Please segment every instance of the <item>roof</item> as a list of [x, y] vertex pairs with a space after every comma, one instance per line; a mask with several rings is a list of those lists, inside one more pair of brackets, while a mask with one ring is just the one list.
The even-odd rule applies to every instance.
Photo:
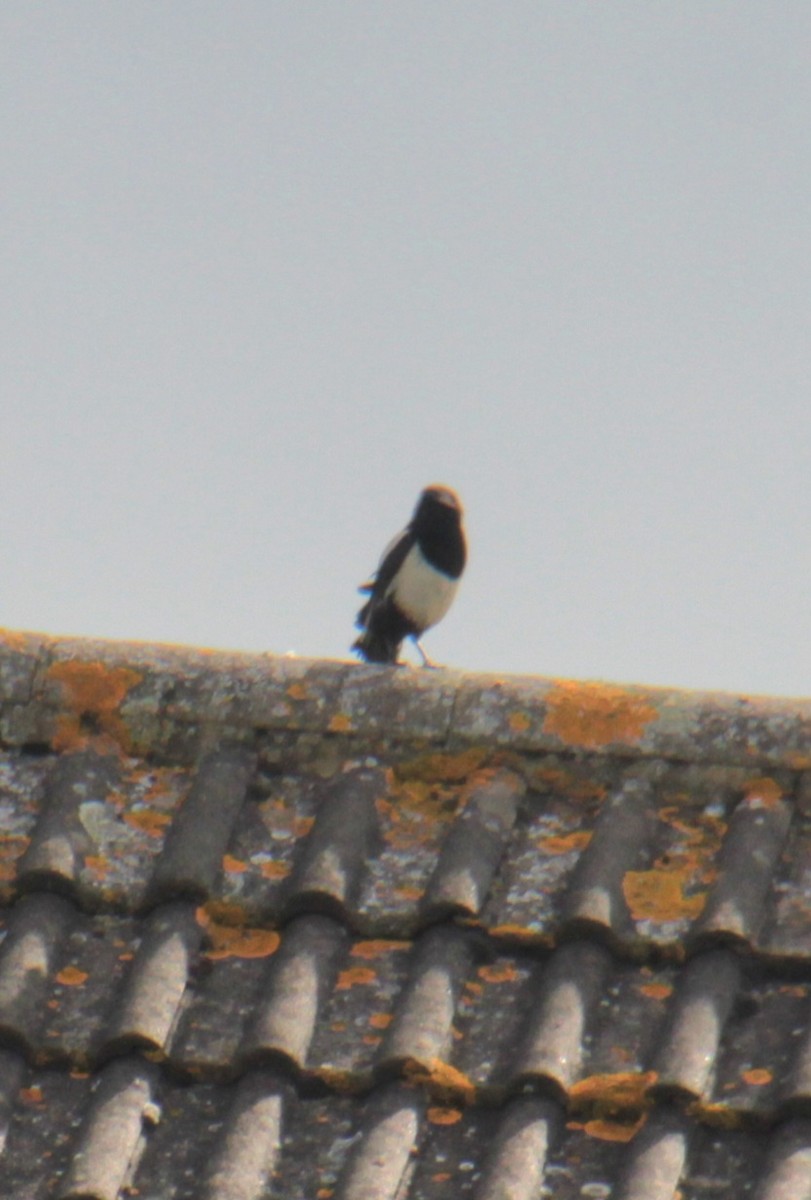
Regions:
[[0, 642], [0, 1190], [10, 1200], [156, 1198], [400, 1200], [581, 1198], [800, 1200], [811, 1189], [811, 703], [201, 651], [4, 633]]

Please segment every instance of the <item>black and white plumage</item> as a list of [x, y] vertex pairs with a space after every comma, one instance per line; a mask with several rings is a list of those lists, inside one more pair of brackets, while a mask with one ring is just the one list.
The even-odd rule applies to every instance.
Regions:
[[452, 604], [466, 560], [466, 545], [462, 522], [462, 509], [458, 496], [449, 488], [442, 485], [431, 485], [422, 492], [411, 520], [386, 548], [374, 577], [358, 590], [369, 593], [369, 598], [358, 614], [356, 624], [362, 632], [352, 647], [367, 662], [396, 664], [403, 640], [412, 636], [426, 666], [428, 661], [418, 640], [421, 634], [441, 620]]

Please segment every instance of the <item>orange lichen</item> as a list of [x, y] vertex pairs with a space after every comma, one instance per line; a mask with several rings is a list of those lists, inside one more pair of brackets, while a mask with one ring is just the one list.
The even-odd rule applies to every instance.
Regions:
[[732, 1130], [741, 1128], [744, 1122], [741, 1114], [721, 1103], [704, 1103], [700, 1101], [695, 1101], [687, 1105], [686, 1111], [690, 1117], [694, 1116], [703, 1122], [714, 1127]]
[[448, 822], [456, 812], [458, 800], [458, 791], [450, 787], [420, 779], [404, 779], [394, 785], [392, 799], [395, 810], [401, 818], [405, 815], [416, 816], [433, 821]]
[[369, 1019], [369, 1023], [373, 1028], [382, 1030], [388, 1028], [393, 1019], [392, 1013], [377, 1012], [370, 1015]]
[[510, 729], [516, 733], [523, 733], [528, 731], [531, 726], [531, 722], [529, 717], [526, 712], [520, 711], [516, 711], [508, 715], [507, 723]]
[[303, 700], [307, 699], [309, 694], [307, 687], [302, 683], [299, 682], [291, 684], [286, 690], [286, 694], [292, 699], [297, 700]]
[[288, 876], [291, 871], [291, 867], [288, 863], [270, 860], [262, 862], [260, 866], [260, 873], [266, 878], [275, 880], [279, 880]]
[[341, 713], [336, 713], [329, 719], [327, 727], [329, 732], [336, 733], [347, 733], [351, 731], [352, 727], [351, 719], [348, 715]]
[[238, 903], [231, 901], [212, 899], [199, 906], [195, 911], [196, 922], [205, 930], [213, 923], [239, 927], [247, 924], [247, 916], [243, 907]]
[[658, 1077], [656, 1072], [627, 1072], [598, 1074], [587, 1077], [573, 1084], [569, 1093], [571, 1102], [579, 1106], [588, 1105], [603, 1106], [614, 1112], [630, 1109], [637, 1109], [645, 1103], [647, 1091], [656, 1081]]
[[122, 813], [122, 818], [125, 823], [152, 838], [163, 838], [167, 826], [171, 823], [172, 818], [170, 814], [149, 808], [136, 809]]
[[397, 776], [402, 779], [419, 779], [425, 782], [462, 782], [481, 766], [487, 757], [488, 751], [482, 748], [472, 747], [455, 754], [438, 752], [426, 754], [399, 764], [397, 768]]
[[566, 1123], [568, 1129], [580, 1129], [589, 1136], [599, 1140], [625, 1143], [631, 1141], [647, 1121], [647, 1114], [643, 1113], [634, 1121], [629, 1123], [598, 1119], [587, 1121], [583, 1123], [573, 1122]]
[[280, 936], [276, 931], [247, 926], [244, 911], [237, 905], [219, 901], [211, 901], [195, 909], [195, 920], [205, 931], [209, 946], [207, 957], [212, 960], [231, 958], [266, 958], [276, 952], [280, 943]]
[[222, 859], [222, 864], [223, 870], [227, 873], [240, 874], [246, 872], [248, 868], [248, 864], [244, 861], [237, 858], [229, 854], [225, 854]]
[[21, 1088], [18, 1094], [20, 1100], [23, 1104], [30, 1105], [41, 1104], [44, 1100], [44, 1096], [42, 1090], [39, 1086], [32, 1086], [27, 1088]]
[[537, 791], [544, 789], [562, 794], [573, 800], [595, 801], [604, 799], [607, 789], [604, 785], [586, 776], [558, 767], [540, 766], [533, 772], [531, 777]]
[[549, 855], [560, 855], [576, 851], [582, 851], [591, 841], [593, 833], [585, 831], [578, 831], [565, 835], [551, 835], [540, 839], [537, 843], [538, 848]]
[[9, 834], [0, 837], [0, 881], [12, 881], [16, 875], [16, 863], [30, 844], [29, 836]]
[[767, 809], [775, 808], [783, 798], [783, 790], [776, 781], [769, 777], [759, 777], [748, 781], [744, 787], [744, 797], [747, 804], [752, 807], [759, 807]]
[[337, 990], [348, 990], [357, 985], [367, 985], [373, 983], [377, 978], [377, 974], [373, 969], [366, 967], [352, 967], [339, 972], [335, 986]]
[[391, 951], [404, 951], [410, 949], [410, 943], [402, 940], [373, 939], [355, 943], [352, 947], [350, 952], [351, 956], [372, 960]]
[[118, 711], [128, 692], [142, 680], [142, 674], [127, 667], [113, 667], [101, 662], [62, 661], [51, 664], [46, 677], [61, 684], [66, 705], [71, 711], [58, 715], [56, 732], [53, 739], [53, 748], [58, 751], [79, 749], [92, 744], [102, 750], [118, 749], [128, 750], [130, 746], [129, 733]]
[[673, 987], [671, 984], [654, 982], [641, 985], [639, 989], [641, 993], [650, 998], [657, 1000], [663, 1000], [667, 999], [672, 995]]
[[491, 983], [512, 982], [518, 978], [518, 972], [511, 963], [494, 964], [484, 965], [478, 968], [477, 975], [487, 983]]
[[317, 1078], [321, 1080], [333, 1091], [344, 1094], [351, 1094], [357, 1092], [361, 1086], [361, 1082], [351, 1071], [339, 1068], [321, 1067], [312, 1073]]
[[674, 921], [685, 919], [695, 919], [703, 910], [706, 900], [706, 893], [696, 893], [690, 896], [685, 895], [685, 886], [692, 880], [692, 872], [689, 867], [669, 865], [644, 871], [627, 871], [623, 877], [622, 888], [630, 913], [635, 920]]
[[647, 871], [627, 872], [623, 882], [623, 890], [633, 919], [661, 921], [694, 920], [703, 910], [706, 900], [706, 888], [712, 883], [717, 871], [715, 861], [727, 827], [724, 821], [713, 813], [685, 811], [679, 804], [667, 804], [658, 812], [659, 820], [678, 835]]
[[5, 629], [0, 629], [0, 641], [11, 650], [22, 651], [26, 650], [28, 645], [30, 635], [17, 631]]
[[425, 1061], [410, 1059], [405, 1062], [403, 1072], [407, 1081], [413, 1084], [426, 1086], [438, 1100], [467, 1104], [473, 1103], [475, 1096], [475, 1087], [469, 1077], [448, 1063], [438, 1058]]
[[408, 902], [415, 902], [420, 900], [424, 894], [424, 888], [411, 885], [403, 885], [394, 889], [394, 895], [400, 900]]
[[651, 722], [657, 719], [658, 711], [645, 697], [615, 686], [598, 683], [558, 680], [547, 698], [547, 712], [543, 727], [544, 733], [556, 735], [567, 745], [592, 748], [619, 742], [638, 742]]
[[67, 966], [55, 975], [56, 982], [65, 986], [80, 986], [85, 983], [88, 978], [88, 973], [74, 966]]
[[535, 932], [521, 925], [510, 923], [494, 926], [489, 931], [491, 936], [495, 938], [501, 938], [544, 947], [553, 945], [553, 939], [548, 935]]
[[[458, 1123], [462, 1118], [462, 1111], [457, 1108], [441, 1106], [432, 1106], [427, 1109], [426, 1114], [427, 1120], [431, 1123], [437, 1125], [452, 1125]], [[447, 1173], [443, 1173], [433, 1178], [444, 1181], [452, 1177]]]
[[754, 1086], [765, 1086], [772, 1082], [773, 1078], [773, 1072], [765, 1068], [751, 1068], [741, 1072], [742, 1079], [748, 1084]]
[[207, 936], [211, 947], [207, 952], [207, 957], [211, 960], [219, 960], [229, 958], [244, 958], [251, 959], [268, 957], [277, 951], [280, 942], [280, 936], [276, 931], [257, 928], [223, 926], [212, 923], [207, 928]]
[[84, 859], [85, 866], [96, 879], [100, 881], [104, 879], [109, 873], [110, 869], [110, 863], [105, 857], [97, 855], [87, 855]]

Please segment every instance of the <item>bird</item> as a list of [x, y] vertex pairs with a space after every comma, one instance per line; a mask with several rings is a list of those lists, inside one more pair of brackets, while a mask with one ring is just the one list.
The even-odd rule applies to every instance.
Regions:
[[418, 640], [421, 635], [445, 616], [454, 598], [467, 558], [462, 506], [456, 492], [443, 484], [432, 484], [422, 490], [410, 522], [385, 548], [376, 573], [358, 589], [369, 597], [357, 615], [356, 625], [362, 632], [351, 648], [363, 659], [371, 663], [396, 664], [405, 637], [412, 637], [425, 666], [433, 666]]

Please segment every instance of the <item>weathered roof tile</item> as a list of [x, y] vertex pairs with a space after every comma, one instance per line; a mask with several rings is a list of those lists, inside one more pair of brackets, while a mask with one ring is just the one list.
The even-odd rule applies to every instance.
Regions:
[[464, 981], [470, 974], [474, 956], [471, 939], [462, 932], [451, 927], [439, 926], [421, 935], [414, 948], [407, 981], [379, 1052], [378, 1061], [381, 1067], [397, 1068], [413, 1064], [419, 1074], [430, 1073], [436, 1063], [449, 1060], [453, 1035], [453, 1020]]
[[542, 1193], [545, 1172], [552, 1143], [560, 1137], [561, 1113], [558, 1106], [547, 1100], [535, 1096], [513, 1099], [506, 1107], [494, 1137], [476, 1192], [476, 1200], [533, 1200]]
[[416, 1147], [424, 1102], [415, 1089], [392, 1085], [379, 1090], [369, 1104], [356, 1142], [336, 1189], [337, 1200], [389, 1200], [406, 1191], [414, 1165], [413, 1153]]
[[287, 1081], [269, 1072], [253, 1071], [242, 1078], [236, 1089], [230, 1109], [225, 1119], [207, 1170], [202, 1190], [204, 1200], [255, 1200], [264, 1193], [282, 1152], [283, 1122], [292, 1097], [292, 1089]]
[[584, 942], [576, 942], [561, 948], [541, 969], [537, 994], [519, 1007], [527, 1015], [525, 1031], [512, 1064], [512, 1070], [519, 1080], [542, 1079], [551, 1081], [564, 1095], [582, 1074], [587, 1032], [594, 1027], [594, 1016], [597, 1004], [606, 987], [610, 958], [606, 949]]
[[56, 969], [56, 963], [62, 952], [64, 940], [74, 917], [73, 909], [64, 901], [47, 893], [25, 897], [5, 915], [3, 939], [0, 943], [0, 1033], [6, 1043], [24, 1048], [31, 1057], [36, 1056], [45, 1004]]
[[666, 1093], [682, 1094], [690, 1099], [706, 1098], [707, 1088], [716, 1063], [724, 1025], [738, 990], [740, 979], [740, 966], [730, 951], [718, 950], [700, 955], [689, 962], [680, 974], [671, 1009], [669, 1023], [653, 1065], [657, 1075], [657, 1089]]
[[[116, 1006], [100, 1036], [96, 1054], [102, 1058], [109, 1058], [139, 1047], [161, 1056], [168, 1052], [171, 1034], [176, 1024], [188, 982], [197, 959], [203, 932], [189, 903], [174, 902], [153, 911], [143, 923], [138, 945], [131, 960], [124, 985], [119, 992]], [[122, 942], [120, 932], [113, 942]]]
[[202, 899], [209, 895], [220, 872], [232, 828], [245, 799], [255, 766], [255, 757], [240, 750], [220, 750], [208, 754], [201, 760], [194, 775], [190, 790], [173, 822], [149, 886], [147, 904], [169, 896], [189, 895]]
[[421, 916], [428, 922], [457, 913], [474, 917], [482, 910], [517, 816], [518, 805], [526, 790], [523, 780], [513, 773], [501, 771], [493, 778], [486, 778], [473, 789], [457, 820], [453, 824], [443, 844], [433, 873], [421, 902]]
[[325, 911], [351, 921], [351, 904], [359, 891], [361, 870], [376, 847], [379, 835], [376, 801], [387, 792], [383, 772], [374, 768], [353, 767], [330, 784], [317, 808], [313, 827], [290, 882], [285, 908], [289, 914], [304, 911]]
[[101, 1071], [88, 1111], [75, 1144], [70, 1167], [57, 1192], [59, 1200], [116, 1200], [134, 1172], [139, 1151], [142, 1147], [145, 1125], [158, 1121], [160, 1110], [155, 1101], [158, 1068], [140, 1058], [125, 1058], [112, 1063]]
[[316, 915], [296, 917], [286, 928], [279, 951], [270, 962], [265, 986], [257, 1000], [251, 1025], [243, 1044], [243, 1052], [248, 1061], [260, 1055], [274, 1054], [281, 1055], [300, 1071], [305, 1069], [310, 1059], [310, 1049], [320, 1016], [326, 1005], [334, 984], [339, 961], [345, 952], [348, 937], [343, 927], [331, 919]]
[[787, 801], [776, 798], [774, 781], [766, 780], [762, 788], [757, 787], [738, 804], [730, 822], [729, 830], [717, 861], [718, 879], [711, 888], [707, 903], [696, 925], [691, 940], [703, 943], [723, 939], [742, 939], [753, 944], [764, 919], [764, 900], [769, 890], [779, 855], [784, 844], [791, 820], [791, 807]]

